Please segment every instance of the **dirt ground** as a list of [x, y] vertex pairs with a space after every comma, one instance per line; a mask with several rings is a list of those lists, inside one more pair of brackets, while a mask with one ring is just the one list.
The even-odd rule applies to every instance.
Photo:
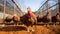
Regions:
[[[27, 29], [29, 28], [30, 31], [29, 32], [25, 30], [18, 30], [18, 28], [16, 28], [16, 31], [6, 31], [3, 28], [0, 28], [0, 34], [60, 34], [60, 25], [34, 25], [33, 27], [29, 27]], [[11, 29], [11, 27], [10, 28], [5, 28], [8, 29], [8, 30]], [[12, 28], [15, 29], [15, 28]], [[19, 29], [20, 29], [20, 28]], [[2, 30], [3, 29], [3, 30]], [[18, 30], [18, 31], [17, 30]]]

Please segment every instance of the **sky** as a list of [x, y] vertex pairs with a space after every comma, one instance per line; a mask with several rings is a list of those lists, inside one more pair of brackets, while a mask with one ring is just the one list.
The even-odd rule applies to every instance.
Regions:
[[[29, 5], [32, 11], [33, 12], [37, 11], [42, 5], [46, 0], [14, 0], [17, 4], [19, 7], [19, 9], [20, 7], [23, 12], [27, 12], [27, 8]], [[50, 6], [54, 5], [56, 2], [50, 1], [49, 2]], [[9, 1], [10, 3], [10, 0], [6, 0]], [[54, 0], [56, 1], [58, 0]]]
[[45, 0], [14, 0], [18, 3], [19, 7], [21, 7], [24, 12], [27, 12], [27, 7], [30, 6], [32, 11], [34, 12], [38, 10], [40, 6], [45, 2], [43, 1], [47, 1]]

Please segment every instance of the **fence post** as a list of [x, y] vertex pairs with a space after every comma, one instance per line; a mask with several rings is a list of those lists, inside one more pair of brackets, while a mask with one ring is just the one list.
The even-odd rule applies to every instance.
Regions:
[[59, 14], [60, 12], [60, 0], [58, 0], [59, 6]]
[[3, 19], [5, 18], [5, 14], [6, 8], [6, 0], [4, 0], [4, 8]]

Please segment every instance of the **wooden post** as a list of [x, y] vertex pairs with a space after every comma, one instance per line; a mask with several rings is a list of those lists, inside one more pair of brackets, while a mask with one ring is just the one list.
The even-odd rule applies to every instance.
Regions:
[[14, 3], [14, 15], [15, 13], [15, 7], [16, 7]]
[[60, 0], [58, 0], [59, 6], [59, 14], [60, 12]]
[[47, 1], [47, 13], [48, 11], [48, 0]]
[[14, 15], [15, 13], [15, 3], [14, 5]]
[[4, 0], [4, 8], [3, 19], [5, 18], [5, 14], [6, 8], [6, 0]]

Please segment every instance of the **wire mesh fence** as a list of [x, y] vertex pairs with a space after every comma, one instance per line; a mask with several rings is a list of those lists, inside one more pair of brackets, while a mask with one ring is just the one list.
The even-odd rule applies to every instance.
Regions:
[[43, 4], [38, 10], [38, 13], [36, 14], [42, 13], [43, 16], [47, 14], [46, 13], [50, 10], [52, 16], [55, 16], [58, 11], [59, 13], [59, 4], [58, 0], [48, 0], [44, 3]]

